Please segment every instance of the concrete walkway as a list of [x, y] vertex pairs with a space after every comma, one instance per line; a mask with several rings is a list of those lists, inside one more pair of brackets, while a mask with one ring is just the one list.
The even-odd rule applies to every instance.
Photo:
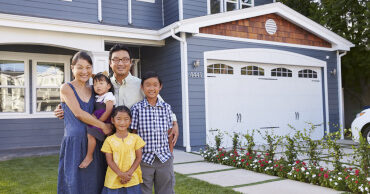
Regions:
[[254, 194], [262, 194], [271, 193], [280, 194], [278, 193], [287, 194], [295, 194], [297, 193], [302, 194], [319, 193], [326, 194], [342, 193], [342, 192], [327, 188], [300, 182], [260, 173], [218, 164], [205, 162], [200, 155], [192, 153], [188, 153], [178, 150], [174, 150], [174, 168], [175, 172], [213, 184], [231, 188], [236, 191], [243, 193]]

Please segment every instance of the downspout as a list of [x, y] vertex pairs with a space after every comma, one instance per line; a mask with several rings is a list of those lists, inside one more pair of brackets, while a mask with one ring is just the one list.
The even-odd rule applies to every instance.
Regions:
[[178, 0], [179, 15], [179, 21], [183, 20], [183, 0]]
[[179, 41], [180, 41], [181, 45], [180, 49], [181, 51], [181, 70], [182, 98], [182, 105], [183, 133], [184, 145], [186, 148], [186, 152], [191, 152], [190, 139], [189, 117], [189, 113], [188, 82], [188, 70], [187, 49], [186, 34], [185, 32], [181, 32], [181, 38], [175, 35], [174, 29], [171, 29], [171, 37]]
[[98, 0], [98, 20], [101, 24], [102, 20], [102, 0]]
[[132, 24], [132, 0], [128, 0], [128, 24]]
[[337, 52], [337, 66], [338, 84], [338, 90], [339, 108], [339, 121], [341, 133], [341, 139], [344, 139], [344, 103], [343, 98], [342, 81], [341, 64], [341, 58], [348, 53], [345, 51], [341, 54], [340, 55], [338, 50]]

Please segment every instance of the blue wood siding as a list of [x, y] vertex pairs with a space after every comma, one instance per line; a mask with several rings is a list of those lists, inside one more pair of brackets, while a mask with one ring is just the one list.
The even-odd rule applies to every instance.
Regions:
[[[338, 130], [337, 124], [339, 123], [338, 96], [337, 77], [330, 75], [330, 71], [335, 68], [337, 64], [335, 51], [327, 51], [279, 46], [243, 42], [197, 37], [188, 36], [187, 40], [188, 46], [188, 67], [189, 71], [197, 71], [203, 72], [204, 66], [203, 62], [204, 56], [204, 52], [207, 51], [231, 49], [244, 48], [262, 48], [283, 50], [300, 54], [316, 58], [327, 62], [329, 107], [330, 127], [331, 132]], [[201, 146], [206, 144], [206, 135], [205, 104], [204, 79], [189, 78], [189, 102], [191, 142], [191, 146]], [[193, 69], [192, 65], [195, 60], [201, 60], [201, 65], [195, 70]], [[326, 55], [331, 58], [326, 59]]]
[[266, 4], [273, 3], [273, 0], [255, 0], [254, 4], [255, 2], [255, 6], [263, 5]]
[[183, 0], [183, 15], [184, 19], [192, 18], [196, 17], [203, 16], [207, 15], [207, 1], [205, 0]]
[[178, 0], [164, 0], [164, 22], [165, 26], [169, 25], [179, 20], [179, 13], [178, 4]]
[[32, 119], [0, 119], [0, 150], [14, 149], [21, 148], [37, 147], [60, 146], [62, 138], [64, 134], [64, 125], [63, 121], [55, 118], [34, 118]]
[[4, 13], [33, 16], [49, 18], [67, 20], [86, 22], [93, 23], [98, 23], [97, 16], [98, 1], [84, 0], [74, 0], [70, 2], [58, 0], [21, 0], [0, 0], [0, 12]]
[[[10, 1], [6, 0], [0, 0], [0, 12], [4, 13], [40, 17], [65, 20], [93, 23], [98, 24], [98, 0], [74, 0], [71, 2], [59, 0], [14, 0]], [[162, 0], [158, 0], [154, 3], [151, 3], [132, 0], [132, 20], [133, 22], [132, 27], [151, 29], [159, 29], [163, 27], [162, 10]], [[102, 8], [103, 24], [123, 26], [128, 26], [128, 1], [126, 0], [119, 1], [113, 0], [102, 0]]]
[[138, 27], [154, 29], [159, 29], [163, 27], [162, 6], [162, 0], [156, 0], [155, 3], [151, 3], [134, 0], [132, 0], [132, 16], [133, 26]]
[[176, 115], [178, 120], [179, 130], [179, 137], [177, 145], [178, 146], [182, 147], [183, 143], [182, 126], [182, 103], [181, 80], [181, 66], [180, 45], [179, 41], [175, 40], [171, 38], [167, 38], [166, 42], [164, 47], [143, 47], [141, 50], [141, 58], [142, 62], [141, 69], [142, 74], [148, 71], [156, 71], [162, 79], [163, 87], [160, 93], [164, 100], [172, 106], [172, 110]]

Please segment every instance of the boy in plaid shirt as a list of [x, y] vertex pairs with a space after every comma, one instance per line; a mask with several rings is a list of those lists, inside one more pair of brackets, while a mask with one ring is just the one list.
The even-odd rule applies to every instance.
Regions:
[[142, 88], [146, 97], [144, 100], [136, 104], [131, 108], [132, 116], [132, 122], [130, 128], [142, 138], [146, 143], [143, 149], [143, 153], [141, 165], [143, 182], [141, 185], [142, 193], [145, 194], [152, 194], [153, 182], [154, 184], [155, 194], [170, 194], [174, 193], [175, 178], [173, 168], [173, 158], [169, 147], [168, 136], [168, 130], [172, 128], [172, 113], [171, 106], [165, 102], [157, 99], [158, 94], [162, 87], [162, 83], [158, 75], [154, 72], [148, 72], [143, 75], [141, 83]]

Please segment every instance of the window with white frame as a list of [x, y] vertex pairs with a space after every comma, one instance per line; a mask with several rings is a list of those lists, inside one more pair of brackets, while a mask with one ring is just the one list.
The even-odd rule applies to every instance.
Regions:
[[272, 69], [271, 72], [271, 76], [276, 77], [292, 77], [292, 71], [286, 68], [274, 68], [276, 69]]
[[233, 74], [233, 67], [223, 64], [211, 64], [213, 65], [208, 65], [207, 68], [207, 73], [220, 74]]
[[230, 11], [252, 7], [254, 6], [254, 0], [209, 0], [209, 14], [213, 14], [223, 12]]
[[60, 86], [65, 82], [70, 80], [70, 60], [71, 56], [21, 53], [7, 52], [0, 52], [0, 114], [1, 118], [10, 118], [17, 117], [21, 115], [38, 115], [42, 117], [45, 116], [53, 116], [52, 112], [60, 102]]
[[0, 60], [0, 112], [9, 113], [22, 113], [26, 111], [25, 108], [26, 103], [25, 100], [26, 88], [25, 65], [25, 61], [17, 60]]
[[260, 76], [264, 76], [264, 69], [257, 66], [249, 66], [241, 68], [241, 75], [247, 75]]
[[53, 111], [60, 102], [60, 86], [64, 83], [65, 79], [64, 64], [62, 63], [46, 62], [38, 62], [34, 65], [36, 65], [36, 75], [35, 73], [36, 80], [34, 88], [36, 96], [36, 107], [35, 112], [49, 112]]
[[298, 77], [301, 78], [317, 78], [317, 72], [309, 69], [305, 69], [298, 72]]

